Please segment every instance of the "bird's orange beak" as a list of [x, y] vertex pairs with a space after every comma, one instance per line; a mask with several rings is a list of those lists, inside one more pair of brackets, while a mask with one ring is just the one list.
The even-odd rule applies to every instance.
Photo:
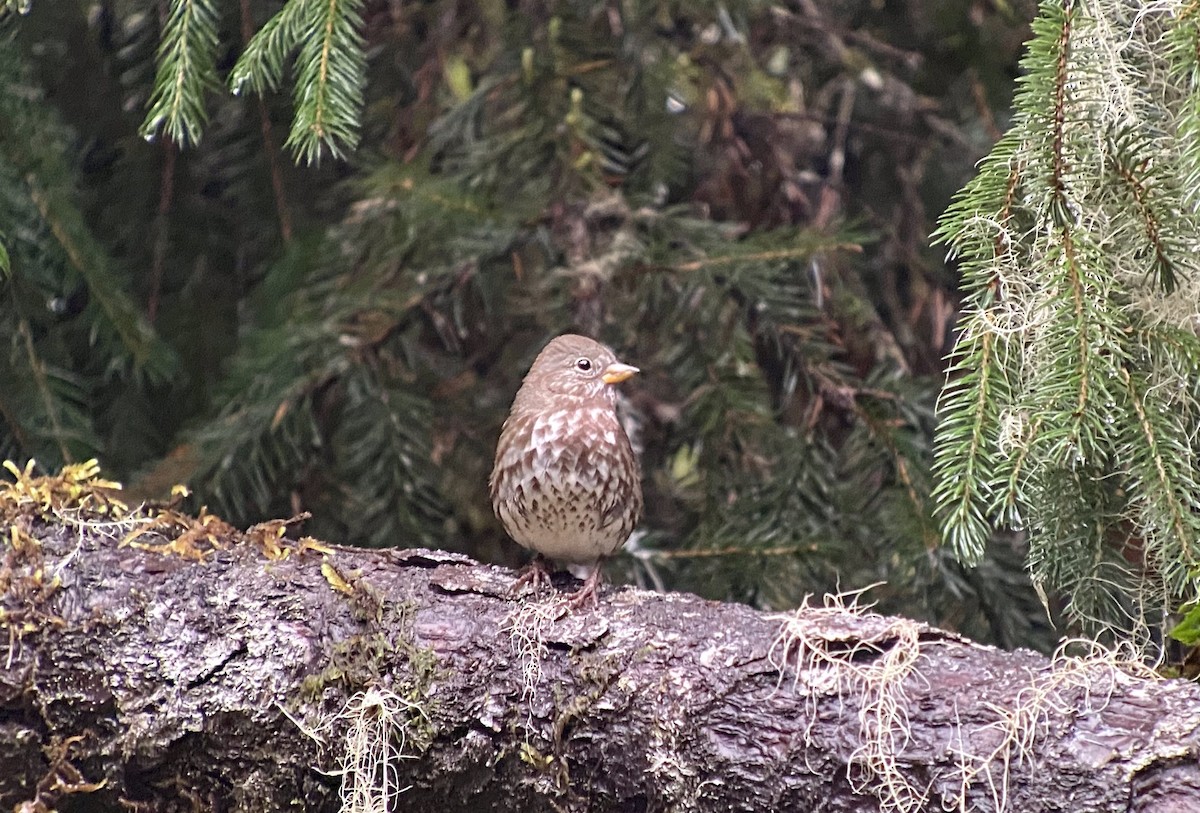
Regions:
[[618, 362], [614, 362], [606, 367], [601, 377], [606, 384], [616, 384], [624, 381], [639, 372], [639, 368]]

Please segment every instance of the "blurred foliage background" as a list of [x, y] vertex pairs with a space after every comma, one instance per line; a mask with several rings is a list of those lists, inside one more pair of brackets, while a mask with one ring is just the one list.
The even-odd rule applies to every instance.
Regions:
[[[195, 500], [239, 524], [311, 510], [305, 533], [361, 545], [438, 546], [513, 565], [523, 558], [492, 516], [485, 489], [498, 429], [531, 358], [550, 337], [569, 330], [601, 337], [644, 373], [625, 387], [624, 412], [642, 454], [648, 511], [640, 531], [609, 568], [613, 578], [776, 608], [794, 607], [807, 594], [869, 586], [881, 606], [1005, 645], [1049, 646], [1058, 635], [1027, 578], [1022, 535], [997, 536], [975, 569], [963, 569], [941, 545], [931, 502], [932, 418], [959, 307], [957, 272], [928, 240], [937, 218], [1008, 125], [1019, 59], [1034, 5], [976, 0], [799, 0], [771, 2], [373, 0], [330, 4], [329, 28], [315, 28], [318, 3], [249, 0], [6, 2], [0, 29], [0, 324], [0, 455], [49, 468], [94, 456], [140, 498], [162, 498], [174, 483], [190, 484]], [[346, 57], [324, 66], [319, 34]]]

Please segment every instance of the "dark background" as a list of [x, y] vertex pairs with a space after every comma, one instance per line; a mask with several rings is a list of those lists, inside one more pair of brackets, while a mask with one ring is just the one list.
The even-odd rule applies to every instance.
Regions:
[[[866, 587], [881, 606], [995, 642], [1044, 648], [1057, 637], [1024, 574], [1021, 538], [999, 539], [979, 569], [965, 571], [941, 548], [928, 493], [932, 425], [958, 305], [956, 271], [928, 241], [937, 217], [1005, 128], [1032, 3], [913, 0], [906, 2], [366, 2], [361, 11], [368, 58], [360, 144], [344, 158], [300, 165], [285, 143], [292, 118], [291, 84], [263, 98], [212, 87], [199, 145], [140, 136], [166, 3], [34, 3], [29, 15], [6, 15], [0, 41], [0, 234], [13, 266], [0, 298], [4, 391], [0, 393], [0, 455], [51, 469], [93, 456], [137, 498], [163, 498], [175, 482], [192, 487], [191, 510], [204, 506], [239, 524], [311, 510], [305, 533], [365, 545], [434, 545], [516, 565], [522, 557], [491, 515], [485, 484], [499, 427], [530, 360], [550, 336], [570, 330], [598, 336], [645, 372], [626, 387], [626, 411], [643, 454], [647, 514], [640, 533], [610, 566], [611, 577], [774, 608], [795, 606], [806, 594]], [[220, 2], [220, 77], [278, 3]]]

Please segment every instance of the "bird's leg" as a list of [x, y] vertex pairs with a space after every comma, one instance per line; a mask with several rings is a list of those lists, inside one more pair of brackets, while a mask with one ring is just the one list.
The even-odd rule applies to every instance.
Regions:
[[566, 597], [565, 602], [568, 610], [580, 609], [590, 604], [594, 607], [599, 607], [599, 590], [602, 579], [602, 573], [601, 562], [597, 562], [585, 580], [583, 585], [580, 589]]
[[522, 587], [528, 584], [532, 584], [532, 592], [536, 594], [543, 587], [552, 587], [551, 573], [546, 558], [539, 553], [521, 573], [510, 589], [509, 593], [514, 596], [519, 595]]

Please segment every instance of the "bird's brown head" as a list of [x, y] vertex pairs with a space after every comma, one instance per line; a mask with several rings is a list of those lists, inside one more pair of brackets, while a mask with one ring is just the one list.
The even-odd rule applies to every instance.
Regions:
[[612, 350], [602, 344], [584, 336], [566, 334], [550, 341], [535, 360], [513, 404], [513, 410], [541, 409], [587, 405], [591, 403], [610, 405], [615, 404], [615, 393], [612, 386], [639, 372], [638, 368], [619, 362]]

